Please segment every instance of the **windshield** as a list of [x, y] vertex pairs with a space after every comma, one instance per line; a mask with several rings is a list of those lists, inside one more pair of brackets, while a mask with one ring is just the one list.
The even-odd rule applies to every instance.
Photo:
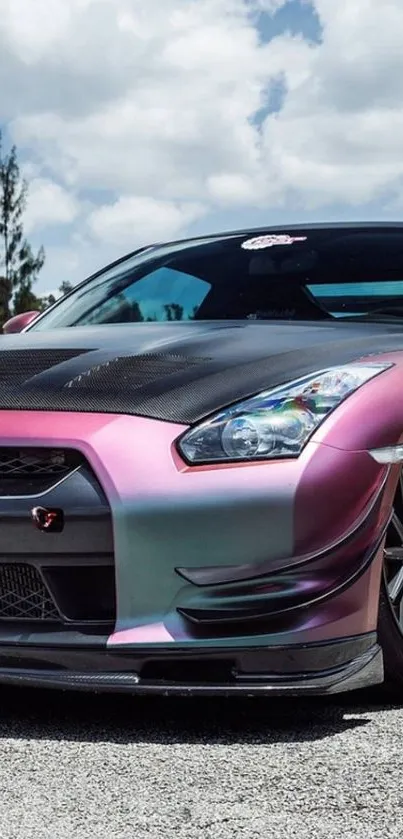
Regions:
[[325, 320], [341, 318], [379, 319], [403, 318], [403, 229], [350, 229], [324, 228], [280, 234], [233, 235], [194, 240], [149, 248], [137, 253], [82, 284], [30, 327], [36, 331], [55, 328], [106, 324], [203, 320]]

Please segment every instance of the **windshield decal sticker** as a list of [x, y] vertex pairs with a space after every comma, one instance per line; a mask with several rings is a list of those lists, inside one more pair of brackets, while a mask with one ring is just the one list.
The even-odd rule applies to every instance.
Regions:
[[241, 247], [246, 250], [258, 250], [268, 248], [275, 246], [282, 246], [291, 245], [297, 242], [302, 242], [307, 240], [307, 236], [291, 236], [284, 234], [280, 235], [265, 235], [246, 240], [242, 243]]

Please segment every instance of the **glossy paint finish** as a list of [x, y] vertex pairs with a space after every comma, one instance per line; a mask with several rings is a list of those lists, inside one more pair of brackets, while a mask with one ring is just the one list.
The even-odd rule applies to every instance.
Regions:
[[3, 326], [2, 330], [4, 334], [13, 334], [20, 333], [32, 323], [38, 317], [40, 313], [36, 311], [29, 311], [14, 316], [7, 321]]

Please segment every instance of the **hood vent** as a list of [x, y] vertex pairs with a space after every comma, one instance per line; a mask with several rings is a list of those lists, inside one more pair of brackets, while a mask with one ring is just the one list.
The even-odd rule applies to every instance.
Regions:
[[83, 354], [85, 350], [61, 349], [36, 349], [8, 350], [0, 353], [0, 388], [3, 386], [14, 386], [22, 384], [35, 376], [45, 372], [51, 368], [71, 360]]
[[106, 394], [125, 392], [148, 387], [157, 381], [182, 374], [195, 367], [209, 360], [201, 358], [187, 358], [179, 355], [169, 354], [142, 354], [144, 355], [116, 357], [104, 363], [95, 366], [75, 377], [65, 384], [65, 387]]

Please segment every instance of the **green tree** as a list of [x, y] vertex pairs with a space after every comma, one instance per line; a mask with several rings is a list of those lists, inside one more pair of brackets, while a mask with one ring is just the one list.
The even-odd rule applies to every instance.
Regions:
[[[31, 291], [31, 296], [24, 299], [23, 304], [28, 303], [28, 301], [36, 304], [32, 308], [42, 312], [48, 308], [56, 303], [57, 297], [52, 293], [42, 296], [38, 299]], [[58, 289], [59, 292], [62, 298], [73, 289], [73, 285], [69, 281], [65, 280], [61, 284]], [[24, 309], [25, 312], [28, 309]]]
[[43, 311], [52, 305], [56, 302], [56, 298], [53, 294], [49, 294], [44, 296], [39, 299], [39, 306], [38, 310]]
[[67, 280], [66, 280], [61, 283], [61, 284], [58, 289], [61, 295], [64, 296], [70, 292], [73, 288], [73, 287], [72, 283]]
[[24, 281], [19, 283], [13, 297], [13, 313], [18, 314], [29, 311], [42, 311], [44, 307], [44, 299], [36, 296], [32, 290], [31, 282]]
[[4, 323], [12, 314], [39, 308], [40, 304], [32, 289], [45, 260], [45, 254], [42, 246], [36, 255], [24, 235], [23, 216], [26, 209], [28, 188], [20, 173], [15, 145], [8, 153], [3, 153], [2, 137], [0, 132], [0, 323]]

